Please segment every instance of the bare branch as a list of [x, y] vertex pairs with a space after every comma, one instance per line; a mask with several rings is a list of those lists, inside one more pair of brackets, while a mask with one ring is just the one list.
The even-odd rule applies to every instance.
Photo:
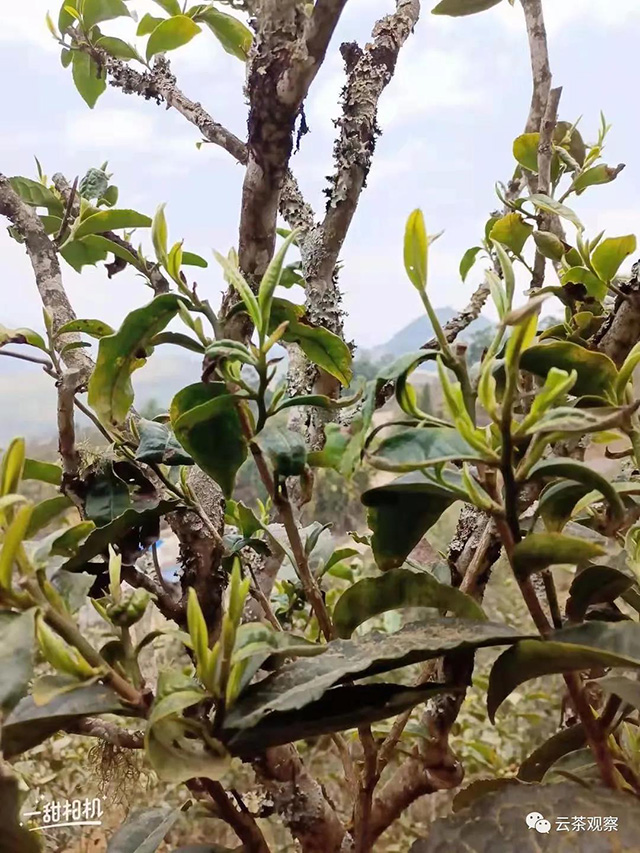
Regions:
[[75, 445], [75, 426], [74, 407], [75, 393], [79, 383], [77, 371], [63, 371], [57, 382], [58, 397], [57, 414], [58, 438], [58, 446], [63, 465], [64, 479], [72, 482], [77, 478], [80, 464], [80, 456]]
[[307, 771], [294, 746], [287, 745], [267, 750], [260, 760], [254, 763], [259, 780], [272, 799], [276, 810], [293, 835], [300, 843], [304, 853], [340, 853], [351, 849], [349, 836], [334, 810], [325, 797], [320, 786]]
[[117, 747], [124, 749], [138, 750], [144, 748], [144, 731], [130, 731], [120, 727], [116, 724], [99, 718], [86, 717], [73, 722], [67, 728], [67, 732], [98, 738]]
[[[332, 178], [326, 214], [322, 225], [308, 230], [301, 240], [301, 252], [306, 283], [306, 301], [307, 313], [311, 321], [343, 337], [343, 324], [340, 292], [337, 280], [337, 262], [367, 179], [379, 130], [377, 120], [379, 99], [394, 74], [399, 53], [418, 21], [421, 6], [419, 0], [397, 0], [396, 11], [377, 22], [373, 28], [372, 40], [363, 50], [355, 43], [342, 44], [341, 51], [348, 75], [343, 95], [343, 113], [338, 122], [340, 133], [334, 147], [335, 173]], [[290, 392], [296, 394], [315, 392], [337, 397], [339, 391], [339, 382], [318, 369], [309, 369], [305, 360], [294, 351], [289, 353], [290, 363], [288, 378]], [[306, 429], [312, 447], [322, 446], [327, 412], [309, 410], [305, 415], [307, 422], [299, 427]]]
[[[24, 240], [34, 273], [37, 286], [43, 306], [50, 314], [54, 335], [60, 327], [76, 318], [63, 285], [61, 270], [57, 254], [55, 249], [34, 209], [25, 203], [13, 189], [9, 181], [4, 175], [0, 174], [0, 213], [8, 218]], [[62, 359], [66, 366], [78, 372], [83, 381], [87, 380], [94, 363], [80, 347], [65, 350]], [[79, 341], [79, 335], [66, 334], [59, 339], [61, 344]]]
[[530, 110], [525, 132], [532, 133], [540, 131], [541, 125], [549, 99], [552, 77], [549, 58], [547, 37], [543, 11], [542, 0], [521, 0], [524, 13], [529, 42], [533, 83], [533, 90]]
[[[247, 87], [250, 105], [247, 167], [243, 188], [241, 217], [239, 233], [239, 260], [241, 269], [249, 281], [257, 281], [265, 270], [273, 254], [280, 197], [292, 151], [294, 124], [308, 90], [322, 63], [330, 40], [347, 0], [322, 0], [309, 19], [297, 0], [265, 0], [259, 20], [256, 43], [248, 72]], [[246, 327], [237, 319], [226, 333], [234, 337], [246, 334]], [[224, 302], [222, 312], [224, 317], [235, 300], [233, 296]]]
[[93, 55], [97, 62], [106, 69], [108, 82], [115, 88], [119, 88], [126, 94], [135, 94], [159, 104], [164, 102], [168, 107], [173, 108], [199, 129], [206, 140], [225, 149], [240, 163], [246, 163], [247, 151], [244, 142], [223, 126], [215, 121], [203, 108], [200, 103], [190, 100], [177, 85], [176, 77], [172, 74], [169, 60], [164, 56], [157, 56], [151, 71], [139, 72], [129, 67], [127, 63], [108, 55], [105, 51], [90, 45], [79, 46]]
[[638, 342], [640, 335], [640, 260], [634, 264], [630, 281], [619, 285], [622, 295], [617, 298], [615, 305], [605, 322], [590, 343], [600, 351], [607, 355], [620, 367], [633, 347]]
[[[551, 172], [553, 156], [553, 134], [557, 125], [559, 104], [563, 88], [559, 87], [551, 90], [540, 129], [540, 138], [538, 150], [538, 177], [537, 192], [549, 195], [551, 190]], [[532, 288], [540, 288], [544, 283], [546, 264], [546, 257], [536, 250], [532, 283]], [[541, 211], [538, 217], [538, 228], [543, 231], [552, 230], [562, 233], [559, 216]]]
[[[317, 268], [313, 269], [307, 291], [310, 310], [323, 306], [325, 291], [330, 287], [335, 267], [369, 172], [376, 139], [379, 132], [377, 121], [378, 104], [381, 95], [393, 76], [400, 50], [412, 32], [420, 13], [420, 0], [397, 0], [396, 11], [377, 22], [372, 33], [372, 41], [362, 51], [356, 43], [342, 45], [341, 50], [348, 76], [343, 96], [343, 115], [337, 122], [341, 133], [334, 146], [336, 171], [331, 180], [327, 210], [322, 229], [322, 251]], [[329, 323], [332, 332], [340, 321], [335, 315], [316, 318]]]
[[[490, 289], [487, 283], [482, 283], [476, 290], [471, 297], [469, 303], [443, 326], [443, 331], [446, 338], [449, 343], [453, 343], [460, 334], [473, 322], [479, 317], [488, 298]], [[421, 349], [434, 349], [438, 348], [438, 343], [436, 338], [432, 338], [423, 345]]]
[[245, 808], [237, 809], [220, 783], [206, 778], [198, 778], [189, 781], [186, 786], [196, 794], [205, 793], [214, 804], [216, 812], [235, 832], [244, 845], [242, 849], [256, 853], [270, 853], [270, 849], [252, 814]]

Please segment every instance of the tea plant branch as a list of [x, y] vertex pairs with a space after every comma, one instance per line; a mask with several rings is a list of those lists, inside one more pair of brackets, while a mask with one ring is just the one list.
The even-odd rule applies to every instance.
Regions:
[[[344, 338], [340, 291], [337, 282], [339, 257], [371, 169], [376, 140], [380, 132], [377, 121], [380, 97], [394, 76], [397, 61], [400, 51], [414, 29], [420, 14], [420, 0], [397, 0], [395, 11], [378, 21], [373, 28], [371, 40], [363, 50], [355, 42], [341, 45], [341, 53], [345, 64], [347, 79], [342, 98], [342, 114], [338, 121], [339, 135], [334, 144], [334, 172], [329, 181], [327, 211], [320, 226], [303, 234], [300, 241], [306, 287], [306, 311], [311, 321]], [[288, 385], [297, 394], [320, 393], [333, 397], [339, 396], [340, 385], [336, 379], [316, 368], [309, 369], [305, 359], [290, 358]], [[324, 425], [333, 415], [325, 411], [311, 410], [307, 413], [309, 438], [312, 447], [322, 447]]]
[[529, 44], [533, 86], [531, 105], [525, 129], [525, 133], [534, 133], [540, 131], [541, 125], [549, 99], [552, 79], [549, 56], [546, 28], [544, 18], [542, 0], [521, 0], [524, 13]]
[[[541, 126], [538, 153], [538, 179], [537, 192], [547, 195], [551, 195], [551, 171], [553, 156], [553, 134], [557, 125], [559, 104], [563, 88], [559, 87], [551, 90], [549, 96]], [[540, 289], [544, 283], [546, 263], [546, 258], [540, 251], [536, 250], [531, 287]], [[558, 216], [541, 211], [538, 216], [538, 228], [542, 231], [552, 230], [556, 233], [562, 230]]]
[[57, 382], [57, 413], [58, 447], [63, 466], [63, 474], [69, 485], [77, 478], [80, 465], [80, 455], [77, 450], [76, 445], [74, 407], [76, 390], [78, 383], [78, 371], [64, 370]]
[[139, 72], [129, 66], [126, 62], [110, 56], [107, 52], [93, 45], [80, 43], [79, 48], [90, 54], [106, 71], [108, 82], [112, 87], [121, 89], [124, 94], [134, 94], [158, 104], [165, 103], [167, 107], [174, 109], [198, 129], [206, 141], [221, 147], [240, 163], [246, 163], [247, 153], [245, 143], [229, 130], [214, 120], [200, 104], [191, 100], [179, 88], [168, 59], [161, 55], [155, 57], [153, 66], [150, 70]]
[[[458, 336], [479, 317], [486, 303], [490, 293], [489, 285], [484, 281], [475, 291], [472, 295], [467, 305], [441, 327], [446, 340], [449, 344], [454, 343]], [[438, 346], [438, 339], [433, 337], [422, 345], [420, 349], [436, 349]]]
[[[61, 326], [76, 319], [76, 315], [72, 308], [64, 288], [60, 266], [56, 250], [34, 209], [25, 203], [13, 189], [8, 179], [0, 173], [0, 214], [8, 218], [24, 240], [42, 303], [50, 316], [54, 335]], [[86, 382], [93, 366], [91, 359], [79, 348], [65, 349], [62, 359], [67, 367], [79, 371]], [[60, 338], [62, 344], [80, 341], [79, 334], [66, 334]]]
[[206, 778], [198, 778], [187, 782], [187, 787], [196, 793], [204, 792], [214, 805], [216, 813], [232, 828], [242, 843], [247, 853], [271, 853], [263, 834], [251, 813], [246, 809], [236, 808], [220, 783]]
[[342, 334], [341, 314], [331, 293], [336, 265], [371, 167], [376, 139], [380, 132], [377, 122], [379, 99], [394, 75], [400, 51], [414, 29], [420, 14], [420, 0], [397, 0], [395, 11], [378, 21], [373, 28], [371, 40], [363, 50], [355, 42], [341, 45], [341, 53], [345, 63], [347, 80], [342, 97], [342, 114], [337, 123], [340, 132], [334, 146], [335, 171], [330, 180], [329, 197], [326, 214], [320, 228], [322, 251], [316, 255], [318, 262], [308, 265], [307, 304], [311, 319], [324, 325], [335, 333]]
[[112, 745], [122, 749], [139, 750], [144, 749], [144, 731], [130, 731], [101, 718], [83, 717], [66, 727], [66, 731], [72, 734], [79, 734], [100, 739]]
[[277, 492], [272, 495], [274, 503], [278, 510], [289, 540], [295, 560], [298, 574], [307, 598], [315, 615], [322, 632], [328, 641], [335, 637], [334, 629], [319, 586], [309, 566], [308, 560], [294, 516], [292, 506], [287, 493], [286, 483], [282, 482]]
[[47, 359], [15, 352], [8, 350], [0, 349], [0, 356], [9, 357], [43, 366], [46, 372], [53, 371], [53, 364]]
[[378, 749], [371, 730], [371, 726], [361, 726], [358, 730], [363, 752], [363, 759], [360, 780], [356, 796], [354, 811], [355, 853], [369, 853], [371, 847], [369, 829], [371, 819], [372, 799], [379, 777], [377, 770], [378, 762]]
[[[258, 23], [255, 44], [249, 61], [247, 91], [250, 108], [248, 121], [247, 162], [243, 185], [238, 248], [239, 267], [250, 283], [256, 284], [264, 273], [273, 255], [280, 197], [293, 147], [293, 134], [295, 122], [307, 93], [323, 62], [329, 43], [347, 0], [327, 0], [314, 8], [306, 23], [300, 13], [299, 4], [293, 0], [265, 0]], [[231, 337], [246, 336], [246, 322], [239, 316], [230, 321], [226, 334]], [[232, 300], [226, 299], [221, 312], [224, 318], [235, 301], [234, 294]]]
[[[604, 784], [614, 790], [619, 787], [612, 755], [607, 744], [607, 734], [598, 721], [584, 691], [584, 686], [578, 672], [570, 672], [563, 675], [572, 703], [583, 726], [587, 740], [599, 769]], [[543, 637], [548, 636], [552, 629], [543, 611], [530, 577], [521, 577], [514, 567], [514, 549], [520, 537], [517, 509], [517, 486], [515, 494], [505, 485], [505, 502], [507, 506], [507, 520], [495, 519], [503, 544], [504, 550], [535, 626]], [[503, 479], [506, 473], [507, 461], [503, 456]], [[510, 509], [509, 503], [515, 499], [515, 507]], [[509, 432], [511, 427], [511, 418], [509, 417]], [[507, 465], [512, 466], [511, 457]]]
[[285, 482], [278, 482], [272, 475], [259, 445], [253, 439], [253, 432], [249, 416], [244, 403], [239, 403], [237, 409], [239, 413], [243, 434], [249, 445], [261, 479], [278, 512], [280, 519], [284, 526], [292, 551], [297, 572], [307, 599], [317, 619], [321, 630], [327, 640], [334, 639], [334, 629], [319, 586], [310, 569], [307, 556], [302, 543]]
[[640, 261], [633, 265], [630, 281], [621, 284], [620, 289], [624, 295], [617, 298], [613, 309], [599, 331], [592, 339], [591, 344], [612, 359], [619, 368], [639, 339], [640, 319]]
[[308, 771], [294, 746], [287, 745], [269, 749], [254, 764], [258, 778], [273, 801], [275, 809], [281, 816], [285, 824], [301, 845], [303, 853], [340, 853], [351, 850], [350, 837], [334, 809], [325, 796], [321, 787]]

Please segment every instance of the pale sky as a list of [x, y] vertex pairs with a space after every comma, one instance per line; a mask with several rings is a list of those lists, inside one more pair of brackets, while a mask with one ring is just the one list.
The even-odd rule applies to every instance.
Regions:
[[[489, 211], [499, 206], [492, 189], [496, 180], [507, 180], [513, 168], [511, 142], [523, 130], [530, 99], [529, 61], [522, 9], [504, 2], [490, 11], [459, 20], [430, 16], [433, 0], [425, 2], [421, 21], [401, 55], [396, 75], [382, 99], [380, 121], [384, 133], [378, 142], [373, 169], [343, 253], [342, 285], [348, 335], [364, 348], [383, 342], [420, 313], [419, 299], [402, 271], [402, 236], [406, 217], [415, 206], [423, 209], [430, 232], [446, 231], [432, 249], [430, 287], [435, 304], [462, 307], [480, 280], [480, 268], [463, 285], [457, 271], [464, 250], [478, 241]], [[51, 0], [3, 2], [0, 45], [3, 115], [0, 131], [0, 172], [35, 177], [35, 154], [48, 174], [61, 170], [70, 179], [107, 159], [120, 190], [119, 206], [133, 207], [151, 215], [160, 202], [166, 202], [171, 238], [212, 260], [211, 249], [226, 251], [236, 243], [242, 170], [225, 152], [208, 145], [197, 151], [198, 132], [181, 115], [109, 88], [92, 111], [84, 104], [58, 59], [59, 49], [47, 32], [43, 18], [48, 8], [57, 20], [58, 3]], [[600, 108], [613, 125], [605, 157], [608, 164], [628, 163], [615, 184], [592, 189], [575, 205], [591, 236], [605, 227], [610, 236], [640, 232], [640, 160], [637, 155], [640, 121], [636, 101], [639, 0], [545, 0], [555, 84], [564, 86], [560, 117], [573, 122], [582, 115], [581, 129], [589, 142], [596, 137]], [[322, 212], [325, 177], [332, 172], [333, 121], [339, 114], [338, 97], [344, 78], [338, 47], [341, 41], [365, 42], [375, 20], [395, 7], [393, 0], [350, 0], [323, 68], [305, 105], [310, 130], [291, 164], [308, 199]], [[244, 65], [222, 51], [208, 30], [172, 56], [180, 87], [238, 135], [245, 136], [246, 109], [242, 94]], [[129, 270], [109, 281], [102, 267], [78, 275], [63, 263], [65, 283], [79, 317], [98, 317], [118, 326], [127, 311], [149, 300], [150, 292]], [[0, 229], [0, 323], [41, 327], [39, 302], [24, 250]], [[215, 303], [224, 283], [215, 263], [198, 274], [199, 289]], [[103, 32], [134, 40], [135, 23], [126, 20], [102, 24]], [[129, 8], [162, 14], [150, 0], [130, 0]], [[0, 394], [6, 361], [0, 362]]]

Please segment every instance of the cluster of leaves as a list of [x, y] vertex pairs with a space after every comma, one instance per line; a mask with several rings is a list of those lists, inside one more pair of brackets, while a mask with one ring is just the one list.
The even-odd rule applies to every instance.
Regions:
[[124, 0], [65, 0], [61, 7], [56, 25], [48, 14], [47, 21], [50, 32], [62, 47], [61, 60], [63, 67], [71, 67], [74, 84], [89, 107], [93, 108], [106, 87], [106, 76], [109, 58], [127, 62], [135, 62], [149, 69], [154, 57], [184, 46], [202, 32], [202, 24], [211, 31], [225, 51], [243, 61], [247, 59], [253, 40], [252, 32], [236, 17], [220, 10], [212, 3], [200, 3], [183, 10], [177, 0], [154, 0], [165, 14], [158, 16], [147, 13], [138, 22], [136, 36], [147, 39], [143, 57], [136, 46], [117, 37], [103, 34], [100, 25], [118, 18], [130, 18], [135, 21], [137, 17]]

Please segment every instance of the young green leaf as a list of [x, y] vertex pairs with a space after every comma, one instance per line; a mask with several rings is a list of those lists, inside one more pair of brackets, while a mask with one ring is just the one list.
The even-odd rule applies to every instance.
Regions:
[[269, 322], [272, 301], [274, 292], [280, 281], [283, 267], [287, 252], [292, 243], [294, 243], [298, 235], [298, 231], [294, 230], [287, 237], [272, 259], [266, 271], [263, 276], [259, 287], [258, 296], [258, 302], [262, 318], [262, 322], [267, 326]]
[[554, 367], [568, 372], [575, 370], [577, 374], [577, 380], [573, 390], [576, 396], [590, 395], [605, 396], [612, 393], [618, 372], [614, 363], [608, 356], [585, 348], [569, 341], [547, 341], [530, 347], [522, 354], [521, 367], [539, 376], [546, 377]]
[[205, 9], [196, 16], [196, 20], [204, 22], [216, 37], [225, 51], [243, 61], [247, 60], [253, 41], [253, 33], [239, 19], [210, 7]]
[[596, 185], [606, 184], [615, 180], [624, 167], [621, 163], [617, 168], [611, 167], [604, 164], [603, 163], [586, 170], [576, 178], [573, 187], [577, 195], [581, 195], [588, 187]]
[[469, 460], [482, 461], [482, 454], [467, 443], [456, 429], [443, 427], [439, 428], [425, 427], [427, 428], [408, 428], [383, 440], [377, 447], [370, 461], [376, 467], [386, 470], [401, 472], [425, 469], [449, 461]]
[[246, 281], [238, 268], [237, 264], [231, 259], [225, 257], [219, 253], [214, 251], [214, 255], [216, 259], [223, 268], [227, 280], [235, 288], [243, 302], [244, 306], [252, 321], [256, 329], [260, 330], [262, 326], [262, 315], [257, 298], [250, 286]]
[[512, 251], [516, 255], [520, 255], [526, 242], [534, 230], [533, 226], [525, 222], [523, 218], [520, 214], [514, 212], [506, 215], [498, 220], [493, 226], [490, 233], [490, 239], [502, 244]]
[[170, 410], [172, 426], [177, 440], [203, 470], [218, 483], [226, 497], [231, 497], [237, 472], [246, 459], [248, 450], [236, 406], [236, 398], [228, 393], [224, 383], [196, 383], [181, 390], [173, 399]]
[[25, 442], [23, 438], [13, 438], [10, 443], [2, 458], [2, 462], [0, 468], [0, 496], [12, 494], [17, 492], [23, 475], [23, 471], [25, 464]]
[[77, 319], [64, 324], [57, 331], [58, 336], [64, 334], [78, 332], [89, 335], [94, 338], [99, 339], [105, 336], [114, 334], [115, 330], [105, 322], [95, 319]]
[[478, 253], [482, 251], [482, 247], [472, 247], [466, 251], [461, 261], [459, 270], [462, 281], [464, 282], [476, 261]]
[[430, 574], [426, 572], [421, 573], [399, 568], [393, 569], [378, 577], [363, 579], [352, 586], [341, 596], [336, 605], [333, 616], [335, 629], [340, 638], [348, 639], [359, 625], [371, 618], [382, 613], [403, 608], [427, 607], [450, 612], [456, 616], [482, 621], [486, 619], [484, 611], [474, 600], [454, 587], [440, 583]]
[[176, 49], [190, 42], [195, 36], [201, 32], [201, 28], [188, 16], [180, 14], [162, 22], [153, 30], [147, 43], [146, 56], [148, 62], [156, 54]]
[[147, 13], [141, 18], [136, 31], [136, 36], [143, 36], [151, 34], [157, 27], [165, 21], [165, 19]]
[[33, 537], [60, 515], [67, 512], [73, 504], [67, 496], [63, 495], [57, 495], [57, 496], [44, 500], [34, 506], [29, 525], [25, 534], [25, 538], [29, 539]]
[[20, 176], [14, 176], [9, 179], [12, 188], [20, 197], [24, 201], [28, 204], [35, 207], [46, 207], [50, 215], [62, 217], [64, 211], [64, 206], [60, 198], [55, 193], [42, 183]]
[[352, 380], [352, 357], [349, 347], [339, 336], [320, 326], [313, 325], [305, 318], [303, 309], [284, 299], [273, 298], [269, 327], [268, 330], [270, 334], [284, 322], [288, 323], [282, 337], [284, 341], [298, 344], [310, 361], [340, 381], [343, 386], [348, 387]]
[[122, 424], [126, 418], [134, 398], [130, 375], [146, 362], [145, 349], [153, 337], [165, 328], [178, 312], [180, 301], [175, 294], [161, 294], [145, 306], [130, 313], [116, 334], [100, 338], [97, 361], [88, 386], [88, 403], [106, 424]]
[[498, 4], [502, 0], [443, 0], [432, 10], [432, 14], [439, 15], [444, 15], [456, 17], [470, 15], [487, 10]]
[[604, 555], [606, 553], [600, 545], [577, 537], [564, 535], [560, 533], [531, 533], [515, 546], [513, 554], [513, 568], [516, 575], [520, 578], [525, 578], [533, 573], [541, 571], [552, 565], [567, 564], [580, 565], [588, 561]]
[[72, 75], [76, 88], [83, 99], [92, 110], [98, 99], [106, 88], [105, 72], [98, 65], [92, 57], [79, 49], [72, 52]]
[[428, 272], [428, 248], [429, 244], [422, 210], [416, 209], [409, 217], [406, 225], [404, 243], [404, 260], [405, 268], [409, 278], [416, 289], [420, 291], [426, 291]]
[[533, 235], [537, 250], [546, 258], [556, 261], [561, 261], [565, 253], [565, 247], [563, 243], [554, 233], [546, 231], [535, 231]]
[[147, 216], [132, 210], [122, 209], [109, 209], [92, 214], [77, 225], [73, 232], [73, 239], [78, 240], [89, 235], [97, 235], [108, 231], [141, 227], [146, 228], [152, 226], [152, 220]]
[[530, 197], [530, 201], [540, 210], [557, 215], [571, 222], [575, 225], [578, 230], [582, 231], [584, 227], [575, 212], [565, 205], [559, 202], [547, 195], [543, 194], [535, 194]]
[[96, 24], [109, 20], [124, 16], [129, 17], [130, 13], [123, 0], [84, 0], [81, 6], [82, 13], [82, 21], [87, 31]]
[[540, 133], [526, 133], [516, 138], [513, 144], [513, 154], [518, 163], [526, 169], [534, 174], [538, 174], [538, 150], [540, 142]]
[[142, 58], [133, 46], [121, 39], [109, 36], [102, 36], [96, 43], [96, 47], [106, 51], [110, 56], [127, 61], [132, 60], [142, 61]]
[[635, 235], [628, 235], [622, 237], [605, 239], [598, 245], [593, 254], [591, 260], [594, 270], [603, 281], [608, 282], [613, 280], [624, 260], [636, 251], [637, 241]]
[[24, 463], [24, 468], [22, 474], [23, 480], [36, 480], [56, 486], [60, 486], [62, 478], [62, 468], [57, 464], [25, 458]]
[[181, 14], [181, 10], [180, 3], [176, 0], [153, 0], [156, 4], [160, 6], [168, 15], [172, 16], [176, 16]]

